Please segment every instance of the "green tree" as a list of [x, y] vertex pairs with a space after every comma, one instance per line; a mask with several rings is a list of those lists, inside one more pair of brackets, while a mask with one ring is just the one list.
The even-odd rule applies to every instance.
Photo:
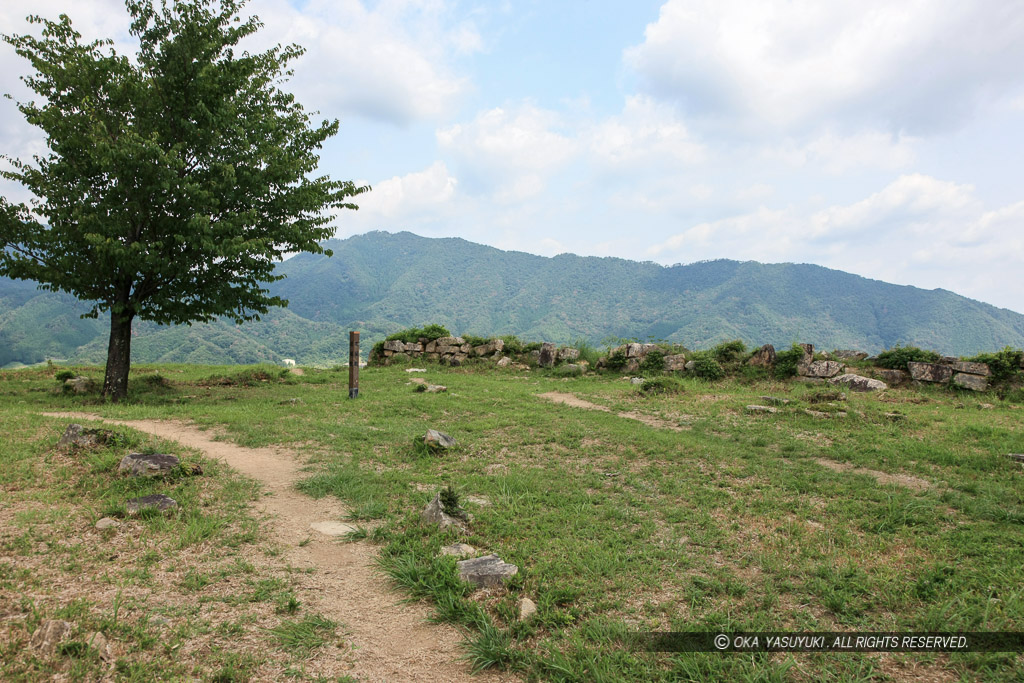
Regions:
[[245, 19], [239, 14], [246, 0], [125, 0], [139, 48], [133, 60], [114, 51], [111, 40], [84, 42], [65, 14], [56, 22], [33, 16], [28, 22], [42, 26], [41, 35], [1, 35], [36, 71], [22, 79], [42, 100], [17, 103], [26, 120], [43, 131], [49, 150], [30, 163], [4, 156], [9, 165], [0, 175], [21, 184], [34, 197], [27, 205], [0, 199], [0, 275], [35, 280], [45, 289], [66, 291], [94, 305], [88, 315], [110, 311], [110, 334], [103, 394], [116, 401], [126, 396], [133, 319], [169, 324], [209, 321], [220, 315], [241, 323], [288, 303], [262, 286], [275, 280], [274, 265], [285, 252], [325, 252], [318, 242], [332, 236], [330, 209], [357, 208], [349, 199], [369, 189], [325, 176], [313, 177], [322, 144], [339, 130], [337, 120], [311, 124], [311, 117], [281, 85], [291, 73], [286, 65], [304, 52], [298, 46], [278, 46], [263, 53], [236, 52], [237, 44], [263, 26], [256, 17]]

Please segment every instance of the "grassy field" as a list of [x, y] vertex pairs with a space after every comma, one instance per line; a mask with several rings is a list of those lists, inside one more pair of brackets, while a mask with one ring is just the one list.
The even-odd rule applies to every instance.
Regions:
[[[4, 679], [36, 679], [60, 670], [86, 681], [104, 665], [87, 643], [42, 660], [22, 647], [40, 620], [74, 614], [83, 624], [80, 642], [95, 630], [123, 643], [114, 676], [141, 681], [154, 674], [240, 680], [273, 672], [315, 678], [316, 648], [296, 649], [281, 633], [305, 627], [342, 657], [342, 626], [322, 622], [288, 601], [288, 568], [277, 566], [247, 505], [259, 492], [208, 462], [205, 475], [160, 485], [198, 503], [176, 517], [141, 519], [138, 544], [114, 549], [81, 538], [100, 514], [115, 514], [129, 484], [109, 475], [123, 449], [105, 449], [77, 461], [52, 450], [66, 421], [37, 416], [43, 410], [90, 410], [108, 417], [185, 419], [222, 430], [241, 446], [284, 445], [309, 456], [308, 495], [341, 497], [363, 529], [352, 538], [380, 544], [381, 570], [411, 595], [436, 604], [436, 618], [464, 626], [468, 655], [477, 667], [502, 666], [540, 680], [1021, 680], [1022, 654], [790, 654], [642, 653], [628, 647], [628, 634], [638, 631], [1024, 631], [1024, 471], [1004, 454], [1024, 451], [1023, 407], [990, 397], [923, 389], [889, 390], [881, 394], [838, 393], [825, 387], [794, 383], [681, 380], [669, 384], [670, 393], [647, 392], [613, 375], [563, 378], [551, 372], [430, 368], [425, 378], [448, 387], [447, 394], [418, 393], [402, 367], [363, 369], [359, 400], [347, 399], [347, 369], [311, 370], [298, 377], [277, 368], [135, 367], [131, 400], [118, 406], [56, 393], [53, 368], [0, 372], [0, 414], [6, 443], [0, 454], [0, 606]], [[457, 539], [521, 567], [506, 591], [471, 592], [456, 579], [454, 558], [438, 557], [438, 548]], [[467, 535], [438, 531], [419, 524], [419, 512], [440, 487], [453, 486], [474, 518]], [[456, 437], [456, 450], [431, 456], [413, 443], [432, 427]], [[162, 592], [174, 593], [164, 625], [154, 624], [139, 602]], [[790, 400], [771, 415], [746, 411], [766, 395]], [[539, 613], [526, 623], [517, 621], [518, 601], [525, 596], [535, 601]], [[554, 392], [587, 401], [591, 408], [556, 403], [540, 395]], [[287, 654], [283, 663], [268, 663], [267, 645]], [[143, 437], [120, 429], [137, 446]]]

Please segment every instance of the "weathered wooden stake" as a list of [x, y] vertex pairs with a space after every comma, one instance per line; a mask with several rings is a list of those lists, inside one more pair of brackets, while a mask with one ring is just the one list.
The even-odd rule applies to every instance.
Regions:
[[359, 369], [360, 365], [359, 338], [360, 333], [357, 331], [350, 331], [350, 338], [349, 378], [349, 398], [357, 398], [359, 390]]

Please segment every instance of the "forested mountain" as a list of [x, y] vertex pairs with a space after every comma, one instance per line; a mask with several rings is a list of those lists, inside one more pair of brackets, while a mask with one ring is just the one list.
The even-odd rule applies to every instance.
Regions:
[[[581, 338], [596, 344], [609, 337], [669, 339], [699, 349], [730, 338], [785, 347], [794, 341], [810, 341], [822, 348], [855, 348], [873, 352], [898, 344], [912, 344], [959, 356], [1009, 346], [1024, 347], [1024, 316], [944, 291], [893, 285], [813, 265], [767, 264], [722, 260], [669, 267], [620, 259], [562, 255], [550, 258], [500, 250], [454, 238], [432, 239], [405, 233], [374, 232], [324, 244], [335, 252], [332, 258], [302, 253], [278, 266], [285, 279], [270, 286], [273, 292], [291, 301], [287, 309], [273, 311], [261, 321], [238, 326], [228, 322], [172, 327], [137, 324], [132, 352], [136, 362], [241, 363], [295, 358], [300, 363], [323, 364], [347, 360], [347, 330], [360, 329], [365, 344], [407, 327], [439, 322], [455, 332], [480, 335], [516, 334], [525, 339], [567, 342]], [[31, 283], [0, 279], [0, 366], [14, 361], [30, 363], [50, 357], [99, 362], [105, 357], [107, 321], [78, 318], [88, 307], [68, 296], [40, 291]]]

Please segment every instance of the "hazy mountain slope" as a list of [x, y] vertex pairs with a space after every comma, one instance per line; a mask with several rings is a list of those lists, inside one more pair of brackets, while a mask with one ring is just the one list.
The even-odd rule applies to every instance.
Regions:
[[[723, 260], [668, 267], [619, 259], [562, 255], [552, 258], [504, 251], [458, 239], [428, 239], [405, 233], [375, 232], [325, 244], [335, 252], [333, 258], [303, 253], [281, 264], [278, 271], [288, 277], [269, 288], [290, 301], [288, 309], [272, 311], [264, 320], [239, 326], [226, 321], [168, 328], [139, 322], [133, 340], [133, 358], [138, 362], [246, 363], [294, 358], [300, 363], [327, 364], [347, 359], [347, 331], [358, 328], [366, 345], [393, 331], [436, 321], [455, 332], [481, 335], [516, 334], [525, 339], [565, 342], [583, 337], [595, 344], [609, 337], [665, 338], [698, 349], [729, 338], [784, 347], [794, 341], [810, 341], [824, 348], [855, 348], [876, 352], [899, 343], [917, 345], [964, 356], [1009, 345], [1024, 348], [1024, 316], [946, 292], [893, 285], [813, 265], [743, 263]], [[39, 291], [33, 284], [0, 279], [0, 366], [12, 361], [35, 362], [51, 357], [100, 362], [106, 357], [107, 319], [80, 320], [89, 307], [68, 296]]]

